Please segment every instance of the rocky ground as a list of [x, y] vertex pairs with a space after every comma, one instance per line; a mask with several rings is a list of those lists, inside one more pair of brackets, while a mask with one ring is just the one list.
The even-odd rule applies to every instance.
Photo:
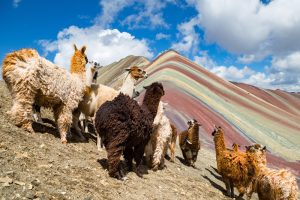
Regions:
[[[224, 195], [224, 186], [214, 168], [216, 165], [214, 152], [204, 147], [200, 151], [196, 165], [197, 169], [185, 166], [181, 161], [181, 155], [178, 146], [176, 152], [176, 159], [174, 164], [166, 160], [166, 168], [160, 171], [154, 172], [145, 168], [144, 178], [137, 177], [135, 173], [131, 172], [127, 174], [128, 180], [124, 181], [119, 181], [109, 177], [106, 168], [106, 154], [105, 150], [99, 152], [96, 148], [95, 141], [91, 136], [87, 143], [77, 142], [76, 138], [71, 138], [71, 142], [66, 145], [61, 144], [59, 136], [57, 131], [52, 124], [50, 111], [43, 112], [43, 117], [48, 119], [46, 123], [33, 125], [36, 133], [32, 134], [28, 133], [13, 125], [6, 112], [11, 108], [11, 98], [3, 82], [0, 82], [0, 195], [0, 199], [80, 199], [88, 200], [95, 199], [168, 199], [209, 199], [214, 200], [231, 199]], [[255, 195], [253, 199], [258, 199]]]

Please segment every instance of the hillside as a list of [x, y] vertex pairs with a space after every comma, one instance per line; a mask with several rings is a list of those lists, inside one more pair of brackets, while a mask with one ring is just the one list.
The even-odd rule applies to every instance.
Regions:
[[[154, 172], [150, 170], [145, 174], [143, 179], [137, 177], [135, 173], [131, 172], [127, 175], [128, 179], [123, 182], [109, 177], [106, 169], [106, 153], [104, 150], [100, 152], [97, 151], [94, 139], [90, 138], [88, 143], [77, 143], [75, 138], [71, 138], [71, 143], [65, 145], [61, 144], [57, 130], [50, 124], [51, 120], [47, 120], [48, 123], [40, 124], [34, 123], [35, 134], [30, 134], [13, 125], [6, 113], [11, 108], [11, 98], [2, 80], [0, 83], [0, 154], [0, 195], [1, 199], [40, 199], [44, 200], [53, 199], [82, 199], [86, 200], [97, 199], [103, 199], [107, 200], [112, 199], [180, 199], [202, 199], [223, 200], [230, 199], [223, 195], [224, 185], [219, 179], [220, 178], [214, 170], [216, 165], [214, 152], [204, 147], [200, 151], [196, 165], [199, 169], [195, 169], [186, 166], [181, 163], [180, 158], [182, 157], [177, 145], [176, 154], [177, 158], [173, 164], [166, 160], [167, 168], [161, 171]], [[53, 119], [50, 111], [43, 110], [43, 118]]]

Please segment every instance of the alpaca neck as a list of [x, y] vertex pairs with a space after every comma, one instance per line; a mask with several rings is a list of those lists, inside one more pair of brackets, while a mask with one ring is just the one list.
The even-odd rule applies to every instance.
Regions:
[[87, 86], [91, 87], [93, 80], [93, 74], [92, 69], [90, 66], [86, 72], [86, 86]]
[[70, 70], [71, 74], [75, 74], [79, 76], [80, 78], [84, 79], [85, 77], [86, 70], [85, 63], [84, 65], [78, 55], [78, 51], [77, 53], [76, 51], [71, 59], [71, 65]]
[[143, 108], [145, 109], [152, 114], [152, 119], [153, 117], [152, 121], [154, 121], [154, 117], [157, 115], [157, 111], [160, 100], [160, 98], [156, 98], [150, 94], [145, 94], [145, 96], [143, 100], [142, 107]]
[[216, 153], [219, 154], [226, 150], [225, 141], [224, 142], [224, 137], [223, 133], [221, 133], [216, 135], [215, 135], [214, 139], [215, 145]]
[[198, 143], [199, 139], [199, 133], [198, 135], [199, 130], [199, 126], [197, 125], [194, 126], [188, 130], [188, 140], [189, 142], [195, 144], [193, 143]]
[[130, 73], [128, 73], [126, 77], [120, 90], [121, 93], [122, 91], [122, 93], [127, 95], [131, 98], [132, 98], [134, 89], [135, 88], [135, 84], [136, 80], [132, 77]]

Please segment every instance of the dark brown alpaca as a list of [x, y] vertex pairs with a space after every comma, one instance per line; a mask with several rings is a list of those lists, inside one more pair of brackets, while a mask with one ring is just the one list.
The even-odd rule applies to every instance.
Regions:
[[95, 123], [95, 127], [101, 138], [106, 149], [108, 158], [108, 170], [111, 177], [122, 179], [124, 175], [123, 175], [120, 163], [120, 156], [123, 154], [129, 170], [132, 170], [132, 160], [135, 160], [137, 168], [136, 172], [138, 176], [143, 177], [139, 170], [144, 152], [145, 146], [148, 142], [150, 138], [150, 134], [152, 133], [152, 125], [157, 112], [158, 105], [161, 98], [164, 94], [164, 92], [162, 84], [156, 82], [145, 88], [146, 91], [142, 106], [139, 106], [137, 102], [128, 96], [121, 93], [114, 100], [104, 103], [99, 109], [96, 114]]
[[183, 156], [187, 164], [193, 167], [195, 167], [195, 163], [197, 159], [198, 151], [200, 150], [199, 131], [199, 126], [202, 126], [197, 122], [198, 121], [194, 119], [187, 122], [189, 126], [187, 130], [180, 133], [179, 138], [179, 145], [182, 151]]

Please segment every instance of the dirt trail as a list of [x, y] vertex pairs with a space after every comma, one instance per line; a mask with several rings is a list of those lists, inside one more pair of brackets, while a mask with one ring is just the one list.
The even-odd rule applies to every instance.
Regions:
[[[182, 164], [180, 160], [182, 156], [177, 145], [176, 154], [177, 158], [174, 163], [166, 161], [167, 168], [163, 170], [155, 172], [149, 170], [142, 179], [137, 177], [135, 173], [131, 172], [127, 174], [128, 180], [122, 182], [115, 179], [110, 178], [105, 168], [106, 158], [106, 154], [105, 150], [98, 152], [96, 149], [95, 141], [91, 139], [86, 143], [76, 143], [76, 139], [72, 139], [72, 143], [65, 145], [61, 144], [57, 131], [50, 123], [40, 124], [34, 124], [34, 129], [38, 131], [32, 135], [13, 125], [6, 113], [11, 108], [11, 101], [10, 96], [2, 80], [0, 83], [0, 199], [82, 199], [86, 200], [97, 199], [173, 199], [210, 199], [215, 200], [230, 199], [223, 194], [224, 188], [224, 184], [219, 180], [219, 176], [214, 169], [216, 165], [214, 152], [205, 148], [201, 148], [196, 165], [199, 169], [193, 169]], [[42, 114], [48, 118], [52, 116], [47, 112]], [[256, 195], [253, 199], [257, 199]]]

